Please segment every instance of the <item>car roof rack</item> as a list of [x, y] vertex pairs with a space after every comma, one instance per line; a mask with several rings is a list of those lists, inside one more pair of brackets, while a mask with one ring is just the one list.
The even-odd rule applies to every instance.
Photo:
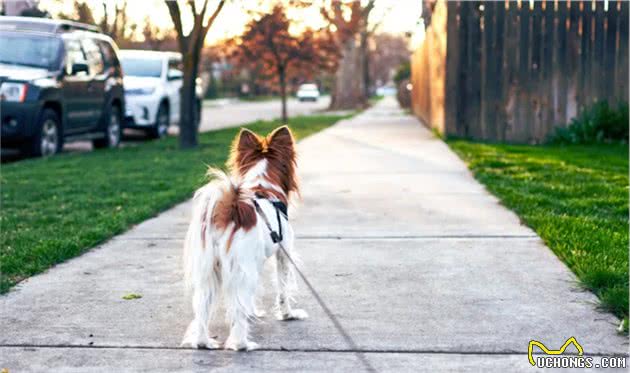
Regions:
[[100, 33], [100, 29], [96, 26], [67, 20], [57, 20], [42, 18], [32, 17], [0, 16], [0, 29], [10, 29], [22, 31], [32, 31], [54, 33], [60, 33], [79, 30]]
[[79, 30], [95, 32], [99, 33], [100, 31], [99, 27], [92, 25], [71, 21], [61, 21], [55, 31], [58, 32], [62, 32], [75, 30]]

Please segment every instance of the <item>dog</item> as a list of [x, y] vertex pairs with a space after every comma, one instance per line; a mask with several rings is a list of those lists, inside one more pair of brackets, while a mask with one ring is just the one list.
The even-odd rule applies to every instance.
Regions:
[[[209, 183], [197, 190], [193, 198], [192, 218], [184, 241], [184, 268], [186, 285], [191, 294], [194, 316], [185, 333], [182, 346], [197, 348], [220, 348], [221, 344], [208, 333], [209, 322], [217, 312], [221, 295], [222, 296], [230, 331], [223, 347], [232, 350], [255, 350], [259, 345], [249, 340], [249, 323], [261, 314], [256, 308], [256, 295], [265, 261], [274, 256], [276, 260], [275, 272], [277, 292], [276, 303], [278, 320], [301, 320], [309, 317], [304, 310], [292, 308], [295, 277], [288, 255], [293, 259], [294, 233], [288, 221], [286, 208], [294, 196], [300, 196], [296, 171], [297, 165], [295, 142], [289, 127], [281, 126], [265, 137], [243, 128], [233, 142], [228, 164], [229, 174], [212, 168], [208, 172], [212, 179]], [[280, 244], [286, 251], [280, 250]]]

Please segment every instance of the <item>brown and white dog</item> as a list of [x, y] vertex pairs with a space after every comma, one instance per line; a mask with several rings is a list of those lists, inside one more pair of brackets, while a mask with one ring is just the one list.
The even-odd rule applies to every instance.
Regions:
[[193, 347], [219, 348], [220, 344], [208, 334], [208, 324], [217, 310], [220, 295], [224, 301], [230, 333], [223, 347], [234, 350], [255, 349], [258, 345], [248, 339], [249, 321], [257, 316], [256, 305], [256, 295], [264, 263], [271, 256], [276, 256], [277, 296], [276, 303], [278, 320], [303, 319], [307, 317], [306, 311], [291, 308], [294, 273], [286, 255], [272, 239], [269, 228], [276, 232], [282, 232], [282, 239], [279, 243], [292, 255], [294, 235], [286, 217], [277, 211], [277, 201], [287, 206], [293, 196], [299, 193], [296, 171], [296, 156], [295, 143], [291, 132], [286, 125], [275, 130], [265, 138], [243, 128], [234, 142], [229, 163], [230, 175], [214, 169], [208, 171], [215, 179], [195, 192], [192, 219], [184, 242], [184, 262], [186, 285], [192, 292], [192, 302], [194, 317], [185, 334], [182, 345]]

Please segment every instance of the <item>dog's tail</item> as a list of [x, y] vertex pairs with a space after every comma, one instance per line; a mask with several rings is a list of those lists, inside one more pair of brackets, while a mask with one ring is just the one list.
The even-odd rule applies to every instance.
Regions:
[[241, 228], [248, 229], [256, 223], [256, 215], [255, 210], [250, 201], [252, 197], [242, 186], [240, 181], [233, 178], [223, 171], [215, 168], [209, 168], [207, 175], [212, 180], [208, 184], [197, 190], [193, 198], [193, 204], [191, 221], [184, 241], [184, 267], [186, 288], [190, 290], [197, 284], [209, 281], [213, 290], [218, 290], [221, 284], [221, 271], [218, 250], [224, 249], [228, 253], [236, 231]]
[[185, 237], [183, 257], [184, 276], [186, 288], [189, 292], [195, 285], [210, 281], [210, 286], [218, 288], [220, 284], [220, 277], [214, 278], [221, 274], [215, 267], [215, 245], [212, 232], [212, 215], [217, 201], [223, 199], [224, 191], [229, 189], [232, 181], [226, 173], [217, 169], [209, 169], [208, 174], [211, 178], [210, 182], [196, 191], [193, 198], [192, 214], [190, 223]]

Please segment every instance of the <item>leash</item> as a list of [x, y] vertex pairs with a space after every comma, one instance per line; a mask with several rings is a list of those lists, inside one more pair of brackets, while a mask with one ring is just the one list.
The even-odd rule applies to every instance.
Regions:
[[273, 204], [276, 210], [276, 214], [278, 221], [279, 233], [274, 231], [269, 222], [269, 221], [256, 200], [252, 200], [257, 213], [261, 216], [270, 233], [271, 238], [274, 243], [277, 244], [294, 268], [313, 295], [320, 306], [331, 321], [337, 330], [342, 336], [351, 349], [362, 363], [368, 372], [377, 372], [359, 349], [357, 345], [349, 334], [345, 330], [341, 324], [325, 303], [319, 294], [310, 282], [302, 272], [296, 263], [282, 244], [282, 232], [279, 209], [275, 204]]

